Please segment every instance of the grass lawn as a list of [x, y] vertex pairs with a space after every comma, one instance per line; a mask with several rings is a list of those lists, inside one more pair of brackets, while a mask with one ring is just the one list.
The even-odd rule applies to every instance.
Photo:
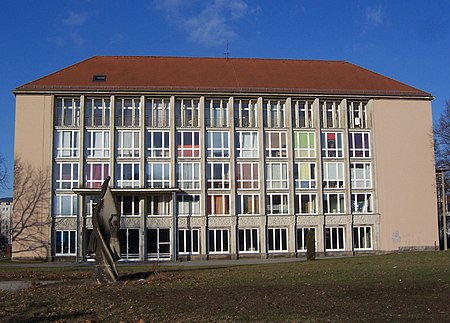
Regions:
[[33, 268], [0, 267], [0, 280], [65, 280], [59, 283], [34, 287], [16, 292], [0, 291], [0, 321], [62, 321], [181, 321], [396, 321], [450, 321], [450, 252], [417, 252], [378, 256], [332, 259], [320, 259], [315, 261], [264, 265], [211, 267], [194, 268], [177, 266], [119, 266], [119, 274], [131, 277], [146, 277], [142, 279], [130, 279], [109, 285], [96, 285], [91, 279], [91, 267]]

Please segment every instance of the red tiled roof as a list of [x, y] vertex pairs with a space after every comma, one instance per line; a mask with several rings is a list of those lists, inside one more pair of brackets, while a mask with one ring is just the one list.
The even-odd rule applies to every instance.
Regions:
[[[135, 56], [96, 56], [16, 88], [14, 92], [31, 91], [72, 91], [76, 90], [89, 91], [194, 91], [199, 90], [203, 91], [295, 93], [336, 94], [396, 95], [430, 97], [430, 94], [402, 83], [344, 61], [319, 61], [309, 60], [222, 58], [202, 58]], [[106, 75], [106, 81], [102, 82], [93, 81], [93, 75]]]

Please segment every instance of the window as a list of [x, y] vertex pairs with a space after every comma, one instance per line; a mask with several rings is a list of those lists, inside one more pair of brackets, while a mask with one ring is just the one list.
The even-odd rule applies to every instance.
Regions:
[[146, 121], [145, 125], [148, 127], [157, 128], [170, 127], [170, 98], [157, 99], [147, 98], [145, 102], [145, 117]]
[[287, 142], [286, 133], [284, 132], [266, 132], [265, 134], [266, 140], [265, 145], [266, 157], [287, 157]]
[[240, 194], [236, 196], [237, 198], [237, 213], [240, 215], [255, 215], [260, 213], [259, 210], [259, 194]]
[[87, 217], [91, 217], [93, 214], [93, 207], [100, 201], [100, 197], [96, 195], [94, 196], [85, 196], [84, 200], [84, 204], [85, 216]]
[[205, 99], [205, 123], [206, 127], [228, 127], [228, 99]]
[[369, 133], [367, 132], [353, 132], [349, 133], [349, 150], [350, 150], [349, 154], [351, 158], [369, 158], [371, 157], [370, 152], [370, 146]]
[[176, 127], [199, 127], [199, 101], [195, 99], [177, 99], [175, 104], [176, 116]]
[[345, 197], [344, 193], [325, 193], [324, 196], [324, 213], [336, 213], [341, 214], [345, 212]]
[[133, 229], [119, 229], [119, 236], [121, 256], [121, 260], [139, 260], [139, 229]]
[[285, 103], [279, 100], [268, 100], [264, 102], [265, 112], [266, 112], [264, 122], [264, 126], [270, 128], [281, 128], [285, 127]]
[[72, 256], [76, 255], [76, 244], [77, 246], [76, 231], [74, 230], [56, 230], [55, 235], [55, 255], [60, 256]]
[[240, 189], [259, 189], [259, 162], [250, 162], [248, 163], [237, 163], [236, 166], [237, 187]]
[[229, 134], [230, 133], [226, 132], [211, 131], [206, 133], [207, 149], [207, 157], [229, 157]]
[[373, 212], [372, 203], [372, 193], [353, 193], [351, 196], [351, 200], [352, 212], [355, 213], [371, 213]]
[[56, 163], [55, 167], [55, 171], [56, 189], [67, 189], [69, 190], [74, 188], [78, 188], [78, 163]]
[[237, 131], [236, 136], [237, 157], [254, 158], [258, 158], [258, 132], [255, 131], [251, 132], [245, 132]]
[[294, 128], [314, 128], [313, 109], [313, 101], [304, 100], [295, 100], [291, 103], [293, 103], [293, 124]]
[[147, 187], [152, 188], [170, 188], [170, 163], [168, 162], [166, 163], [147, 163]]
[[287, 252], [288, 250], [287, 244], [288, 241], [287, 228], [268, 228], [268, 235], [267, 239], [268, 251], [271, 252]]
[[121, 127], [139, 127], [140, 123], [140, 109], [141, 105], [140, 98], [116, 98], [115, 104], [116, 122], [116, 126]]
[[197, 131], [181, 131], [176, 134], [177, 147], [178, 157], [200, 157], [200, 142], [199, 144], [200, 133]]
[[180, 255], [193, 254], [199, 254], [200, 247], [199, 246], [199, 229], [179, 229], [178, 232], [178, 252]]
[[200, 195], [199, 195], [178, 194], [180, 195], [177, 195], [177, 199], [178, 215], [181, 216], [193, 216], [200, 215]]
[[140, 131], [118, 131], [118, 157], [139, 157], [140, 147]]
[[117, 186], [120, 188], [135, 188], [139, 187], [139, 173], [140, 175], [139, 167], [139, 163], [135, 162], [137, 163], [118, 163], [117, 166], [118, 174], [119, 176], [117, 182]]
[[200, 162], [193, 162], [189, 163], [177, 163], [177, 172], [178, 184], [181, 189], [200, 189], [200, 172], [199, 170], [200, 166]]
[[55, 126], [61, 126], [78, 127], [80, 123], [80, 98], [57, 98], [56, 101], [56, 115]]
[[259, 250], [259, 242], [258, 229], [254, 228], [247, 228], [245, 229], [239, 229], [238, 232], [238, 249], [239, 253], [251, 253], [258, 252]]
[[288, 198], [288, 194], [286, 193], [284, 194], [267, 194], [266, 196], [266, 200], [267, 214], [270, 215], [287, 215], [289, 212]]
[[288, 188], [288, 171], [287, 173], [288, 163], [266, 163], [266, 184], [268, 189]]
[[300, 189], [309, 189], [316, 188], [316, 163], [312, 162], [302, 162], [298, 163], [295, 163], [294, 168], [294, 174], [295, 188]]
[[109, 168], [109, 163], [87, 163], [85, 167], [85, 176], [86, 180], [85, 182], [86, 188], [100, 188], [106, 178], [106, 177], [110, 175]]
[[368, 111], [368, 102], [348, 102], [348, 112], [349, 128], [369, 128]]
[[314, 158], [316, 157], [315, 146], [315, 133], [313, 132], [294, 132], [294, 143], [295, 157], [298, 158]]
[[53, 213], [54, 216], [77, 216], [78, 208], [78, 200], [76, 195], [70, 194], [72, 195], [58, 195], [54, 196]]
[[322, 120], [321, 124], [322, 128], [342, 128], [342, 115], [341, 110], [342, 108], [340, 102], [336, 101], [320, 101], [320, 105], [322, 113]]
[[236, 127], [257, 127], [258, 120], [257, 115], [257, 99], [252, 100], [242, 99], [234, 99], [235, 123]]
[[79, 157], [79, 131], [60, 130], [55, 132], [55, 145], [57, 148], [56, 157]]
[[119, 196], [118, 199], [120, 207], [120, 213], [124, 216], [139, 216], [140, 212], [139, 205], [140, 200], [139, 196], [130, 196], [127, 195], [123, 196]]
[[209, 229], [208, 232], [208, 249], [209, 253], [213, 254], [216, 253], [228, 253], [229, 251], [229, 230], [227, 229]]
[[153, 158], [158, 157], [170, 157], [170, 135], [169, 131], [148, 131], [147, 134], [146, 146], [147, 148], [147, 157]]
[[166, 258], [170, 258], [170, 229], [166, 228], [157, 228], [155, 229], [147, 229], [147, 254], [148, 258], [153, 259]]
[[353, 245], [355, 250], [372, 250], [372, 227], [370, 226], [358, 226], [353, 228]]
[[230, 184], [229, 163], [208, 163], [206, 172], [207, 180], [207, 187], [210, 188], [225, 189], [229, 188]]
[[326, 227], [325, 230], [325, 247], [327, 251], [344, 250], [345, 248], [345, 241], [344, 228], [342, 227]]
[[344, 188], [344, 163], [340, 162], [326, 162], [324, 163], [323, 164], [323, 184], [324, 188]]
[[351, 186], [353, 188], [371, 188], [372, 186], [371, 165], [370, 161], [365, 163], [352, 163], [350, 164]]
[[95, 131], [87, 130], [86, 135], [87, 157], [104, 158], [109, 158], [110, 154], [110, 149], [109, 151], [110, 143], [110, 135], [109, 131]]
[[230, 213], [230, 195], [228, 194], [209, 194], [207, 197], [207, 208], [208, 215], [229, 215]]
[[171, 213], [171, 196], [166, 194], [167, 195], [153, 195], [148, 197], [147, 202], [147, 215], [154, 216], [163, 216], [170, 215]]
[[328, 133], [323, 133], [321, 134], [322, 144], [322, 157], [339, 157], [339, 158], [343, 157], [343, 152], [342, 133], [332, 132], [326, 132]]
[[307, 236], [310, 230], [311, 231], [315, 234], [314, 235], [316, 244], [317, 244], [316, 232], [314, 227], [300, 227], [302, 228], [297, 228], [297, 251], [299, 252], [303, 252], [307, 251]]
[[85, 103], [85, 127], [109, 127], [110, 123], [110, 115], [111, 111], [110, 104], [110, 98], [86, 98]]
[[300, 194], [296, 194], [295, 199], [295, 213], [298, 214], [317, 214], [317, 194], [315, 193], [304, 193]]

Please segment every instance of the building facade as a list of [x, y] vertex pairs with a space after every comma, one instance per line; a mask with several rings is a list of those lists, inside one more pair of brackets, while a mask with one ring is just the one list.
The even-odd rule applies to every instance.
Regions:
[[[121, 214], [120, 237], [123, 260], [160, 260], [294, 256], [303, 256], [306, 251], [306, 236], [309, 230], [315, 231], [317, 253], [328, 255], [337, 254], [372, 253], [411, 249], [434, 249], [438, 240], [436, 206], [434, 187], [434, 158], [431, 137], [431, 95], [427, 93], [345, 62], [321, 61], [147, 57], [94, 57], [16, 89], [16, 157], [51, 174], [48, 203], [33, 215], [38, 221], [13, 242], [13, 258], [66, 259], [89, 260], [88, 248], [92, 224], [92, 206], [97, 202], [103, 180], [111, 175], [111, 187]], [[40, 237], [31, 244], [27, 236]]]
[[10, 225], [12, 209], [12, 198], [0, 198], [0, 247], [4, 246], [6, 249], [6, 245], [10, 245], [11, 243]]

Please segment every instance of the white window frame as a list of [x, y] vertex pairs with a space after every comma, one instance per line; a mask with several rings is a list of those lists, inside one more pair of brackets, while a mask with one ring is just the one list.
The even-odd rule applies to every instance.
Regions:
[[141, 102], [141, 98], [115, 98], [116, 122], [116, 127], [140, 127]]
[[[324, 196], [323, 201], [323, 209], [325, 214], [343, 214], [346, 212], [345, 199], [345, 193], [338, 193], [332, 192], [334, 193], [324, 193], [323, 196]], [[333, 199], [335, 195], [336, 197], [336, 203], [337, 209], [332, 209], [330, 203], [328, 202], [332, 197]]]
[[180, 98], [175, 100], [176, 121], [176, 125], [179, 127], [189, 128], [192, 127], [199, 127], [199, 99], [190, 99]]
[[199, 216], [200, 214], [200, 195], [196, 194], [177, 194], [177, 212], [178, 216]]
[[80, 132], [77, 130], [56, 130], [55, 137], [55, 144], [57, 152], [56, 153], [56, 158], [66, 158], [77, 157], [79, 156], [80, 140]]
[[230, 186], [230, 163], [226, 162], [209, 162], [206, 167], [207, 187], [213, 189], [228, 189]]
[[[138, 162], [121, 162], [116, 164], [117, 166], [118, 171], [117, 184], [118, 188], [138, 188], [140, 185], [140, 163]], [[124, 179], [124, 175], [126, 175], [124, 172], [124, 167], [131, 167], [131, 178]]]
[[[316, 144], [315, 133], [313, 132], [295, 131], [294, 134], [294, 146], [295, 158], [315, 158], [316, 156]], [[302, 140], [306, 140], [306, 148], [301, 146]]]
[[[180, 131], [176, 133], [177, 153], [178, 158], [184, 158], [201, 157], [200, 140], [200, 131]], [[186, 145], [185, 143], [185, 134], [190, 138], [192, 145]]]
[[[56, 217], [73, 217], [77, 216], [78, 212], [78, 196], [75, 194], [66, 194], [62, 195], [58, 194], [54, 196], [53, 212], [53, 216]], [[69, 213], [65, 214], [65, 210], [68, 205], [69, 211]], [[67, 200], [68, 198], [68, 201], [64, 201]]]
[[351, 101], [349, 102], [348, 103], [348, 112], [349, 128], [355, 129], [356, 128], [369, 128], [368, 104], [367, 100], [366, 102], [358, 101]]
[[227, 254], [231, 251], [229, 246], [230, 242], [229, 235], [229, 229], [209, 229], [208, 232], [208, 253], [211, 254]]
[[353, 229], [353, 242], [354, 250], [356, 251], [369, 250], [373, 250], [373, 241], [372, 226], [354, 226]]
[[118, 156], [119, 158], [123, 157], [128, 158], [136, 158], [140, 157], [140, 130], [119, 130], [117, 133], [118, 139], [118, 143], [117, 148]]
[[[231, 211], [230, 200], [231, 197], [230, 194], [208, 194], [207, 197], [207, 209], [208, 215], [212, 216], [221, 215], [230, 215]], [[219, 212], [217, 211], [221, 210], [224, 212]]]
[[317, 176], [316, 163], [314, 162], [296, 162], [294, 165], [294, 183], [296, 189], [312, 189], [316, 188], [316, 180]]
[[297, 237], [296, 244], [296, 248], [297, 252], [306, 252], [307, 250], [307, 236], [309, 232], [309, 230], [314, 230], [315, 244], [317, 250], [317, 237], [316, 228], [314, 227], [297, 227], [296, 230], [296, 239]]
[[[75, 230], [56, 230], [55, 233], [55, 256], [75, 256], [77, 253], [77, 231]], [[58, 248], [58, 235], [60, 235], [60, 239], [59, 244], [60, 244], [60, 248]], [[67, 243], [65, 243], [64, 239], [64, 235], [67, 235]], [[65, 247], [67, 247], [67, 251], [65, 253]]]
[[[177, 178], [178, 186], [182, 189], [201, 189], [200, 172], [200, 162], [181, 162], [177, 164]], [[186, 176], [188, 169], [190, 169], [190, 176]]]
[[293, 124], [294, 128], [314, 128], [314, 116], [313, 101], [309, 100], [292, 100], [293, 110]]
[[[86, 137], [87, 154], [87, 158], [110, 158], [110, 130], [87, 130]], [[97, 136], [98, 136], [100, 140], [96, 140]]]
[[217, 128], [228, 127], [228, 113], [229, 109], [228, 107], [229, 99], [205, 99], [205, 123], [206, 127], [213, 127]]
[[[318, 211], [317, 206], [318, 199], [317, 198], [317, 193], [301, 193], [295, 195], [295, 200], [296, 204], [295, 211], [296, 214], [317, 214]], [[307, 199], [307, 203], [311, 204], [310, 208], [313, 209], [309, 212], [303, 210], [302, 198], [304, 197], [308, 198]]]
[[236, 131], [237, 147], [237, 158], [255, 158], [259, 157], [258, 132], [256, 131]]
[[[344, 251], [345, 249], [345, 229], [342, 225], [337, 227], [326, 227], [325, 230], [325, 250], [328, 251]], [[329, 236], [329, 240], [329, 242], [327, 238]], [[330, 234], [328, 235], [327, 231]]]
[[271, 158], [283, 158], [288, 157], [287, 138], [287, 133], [283, 131], [269, 131], [265, 133], [265, 153], [266, 157]]
[[159, 195], [152, 195], [148, 196], [147, 201], [147, 203], [146, 212], [148, 216], [170, 216], [171, 214], [171, 209], [172, 203], [171, 196], [168, 194], [161, 194]]
[[[137, 195], [121, 195], [117, 197], [117, 199], [119, 203], [119, 209], [121, 216], [126, 217], [133, 217], [140, 216], [140, 197]], [[130, 203], [131, 209], [131, 213], [125, 213], [125, 203]]]
[[[259, 162], [238, 162], [236, 163], [236, 167], [237, 189], [259, 189]], [[250, 172], [243, 171], [250, 166]], [[250, 174], [250, 178], [242, 176], [246, 176]]]
[[344, 171], [344, 162], [323, 162], [323, 188], [328, 189], [345, 188]]
[[342, 110], [341, 101], [321, 101], [320, 104], [322, 115], [322, 128], [342, 128]]
[[[349, 135], [349, 157], [352, 158], [363, 158], [361, 159], [370, 158], [371, 156], [371, 150], [370, 133], [368, 132], [350, 132]], [[356, 136], [361, 136], [361, 141], [362, 147], [356, 147]]]
[[[237, 194], [236, 197], [237, 214], [240, 215], [259, 215], [260, 213], [260, 208], [259, 204], [260, 194], [255, 194], [243, 193], [241, 194]], [[248, 199], [251, 209], [248, 213], [245, 213], [245, 199]]]
[[350, 169], [351, 187], [354, 189], [368, 189], [372, 188], [372, 171], [371, 162], [350, 162]]
[[[322, 157], [327, 158], [343, 158], [343, 136], [342, 132], [322, 132], [321, 134], [322, 146]], [[333, 140], [332, 138], [333, 134], [335, 138]]]
[[287, 188], [289, 187], [288, 174], [288, 162], [280, 162], [278, 163], [270, 162], [266, 164], [266, 183], [267, 189], [274, 189]]
[[[171, 162], [148, 162], [146, 165], [146, 183], [147, 187], [152, 188], [169, 188], [171, 181], [170, 175], [171, 175]], [[155, 171], [156, 167], [160, 169], [161, 178], [155, 178]]]
[[[267, 228], [267, 250], [269, 253], [273, 253], [288, 252], [289, 239], [288, 234], [288, 229], [286, 228], [269, 228], [271, 227]], [[270, 239], [270, 232], [272, 232], [272, 239]], [[277, 248], [277, 247], [277, 242], [279, 246], [279, 248]], [[277, 231], [278, 233], [278, 240], [277, 237]], [[272, 249], [271, 246], [271, 242], [272, 244]]]
[[264, 100], [263, 104], [265, 112], [264, 124], [266, 128], [284, 128], [285, 126], [286, 110], [286, 106], [285, 101], [279, 100]]
[[[71, 190], [75, 188], [78, 188], [79, 184], [78, 180], [79, 172], [79, 164], [76, 162], [57, 162], [55, 165], [55, 175], [56, 189], [63, 190]], [[63, 178], [63, 169], [65, 166], [70, 168], [70, 178], [67, 179]]]
[[[207, 158], [228, 158], [230, 154], [230, 150], [229, 133], [228, 131], [208, 131], [206, 134], [206, 138]], [[217, 138], [220, 142], [219, 146], [216, 146], [216, 140]]]
[[[85, 164], [85, 187], [88, 188], [101, 188], [102, 185], [106, 177], [110, 175], [110, 166], [109, 162], [89, 162]], [[94, 166], [100, 167], [101, 168], [101, 172], [99, 178], [96, 178], [96, 177], [94, 173]]]
[[[353, 193], [351, 194], [351, 198], [352, 212], [355, 213], [373, 213], [373, 195], [370, 191], [369, 193], [364, 192], [362, 193]], [[362, 208], [357, 204], [361, 201], [358, 197], [362, 197], [363, 204]]]
[[71, 97], [73, 98], [56, 98], [56, 110], [55, 125], [58, 126], [79, 127], [80, 123], [80, 113], [81, 109], [80, 98]]
[[111, 109], [111, 102], [110, 98], [102, 97], [91, 97], [85, 99], [85, 127], [109, 127], [110, 123]]
[[[268, 215], [288, 215], [289, 213], [289, 194], [287, 193], [270, 193], [266, 194], [266, 209]], [[278, 205], [279, 204], [274, 204], [274, 199], [276, 198], [279, 197], [280, 201], [279, 208], [274, 206]], [[277, 211], [279, 212], [274, 212]]]
[[258, 253], [259, 251], [259, 229], [257, 228], [239, 228], [238, 231], [238, 254], [254, 253]]
[[258, 123], [258, 118], [257, 99], [238, 99], [234, 98], [234, 106], [236, 118], [236, 122], [235, 123], [236, 127], [247, 128], [253, 128], [257, 127]]
[[178, 229], [178, 255], [189, 255], [193, 254], [196, 255], [200, 254], [200, 229]]
[[[149, 130], [146, 134], [147, 134], [146, 144], [147, 150], [147, 157], [152, 158], [169, 158], [171, 149], [170, 144], [170, 132], [168, 131]], [[156, 145], [155, 140], [155, 136], [161, 134], [161, 144]]]
[[[132, 260], [136, 261], [139, 260], [140, 254], [140, 233], [138, 228], [121, 228], [119, 231], [120, 236], [121, 248], [121, 261], [127, 261]], [[130, 240], [131, 232], [135, 233], [136, 234], [137, 232], [137, 246], [138, 250], [134, 253], [130, 252], [131, 245]], [[136, 244], [132, 247], [136, 248]], [[124, 236], [121, 234], [125, 233]]]
[[170, 127], [170, 98], [146, 98], [145, 102], [146, 126], [153, 128], [165, 128]]

